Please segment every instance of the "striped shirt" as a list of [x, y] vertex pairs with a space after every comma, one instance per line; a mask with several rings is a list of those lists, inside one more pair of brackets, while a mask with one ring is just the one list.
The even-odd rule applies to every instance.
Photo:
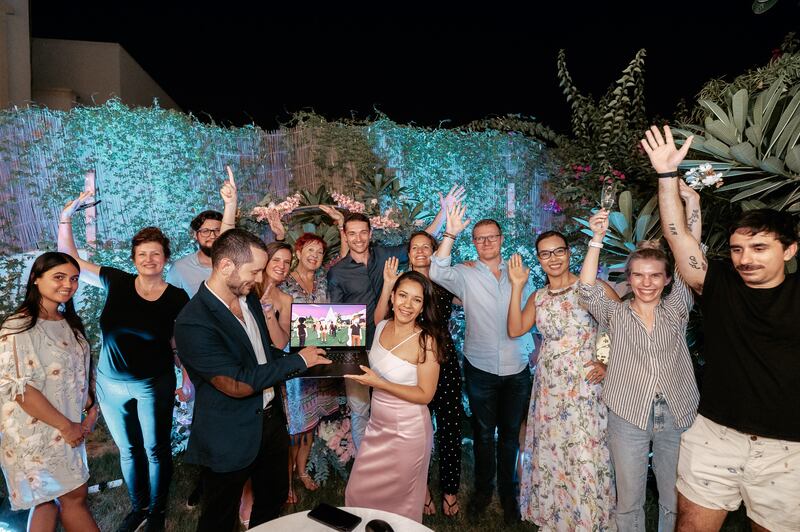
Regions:
[[607, 297], [601, 284], [589, 285], [579, 282], [579, 298], [602, 327], [608, 329], [611, 340], [611, 351], [602, 394], [603, 401], [615, 414], [645, 431], [653, 402], [657, 394], [664, 396], [678, 428], [688, 428], [696, 417], [699, 395], [685, 336], [686, 327], [693, 304], [692, 292], [676, 272], [671, 292], [656, 305], [653, 332], [648, 332], [643, 322], [630, 306], [630, 301], [616, 302]]

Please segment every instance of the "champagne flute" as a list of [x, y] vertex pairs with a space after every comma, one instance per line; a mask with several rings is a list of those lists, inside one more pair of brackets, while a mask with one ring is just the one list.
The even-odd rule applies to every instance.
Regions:
[[600, 204], [601, 208], [610, 211], [614, 206], [616, 201], [617, 185], [616, 181], [609, 179], [604, 182], [602, 188]]

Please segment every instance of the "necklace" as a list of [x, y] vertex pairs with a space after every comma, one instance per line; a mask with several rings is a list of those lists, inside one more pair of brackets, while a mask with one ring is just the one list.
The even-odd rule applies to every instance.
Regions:
[[553, 290], [548, 287], [547, 290], [548, 295], [553, 296], [558, 296], [566, 294], [574, 289], [575, 283], [573, 283], [573, 284], [565, 288], [564, 288]]

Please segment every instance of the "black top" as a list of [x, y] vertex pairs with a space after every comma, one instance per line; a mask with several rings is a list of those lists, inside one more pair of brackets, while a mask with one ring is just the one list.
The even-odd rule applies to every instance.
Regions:
[[443, 322], [445, 327], [448, 331], [447, 338], [447, 343], [444, 350], [445, 362], [449, 362], [457, 357], [451, 334], [449, 332], [449, 324], [452, 312], [454, 295], [443, 287], [435, 283], [432, 283], [434, 290], [435, 303], [439, 315]]
[[387, 247], [375, 245], [370, 245], [369, 259], [366, 265], [354, 261], [349, 254], [331, 267], [328, 273], [328, 295], [330, 303], [357, 304], [367, 304], [366, 322], [367, 336], [366, 347], [370, 349], [375, 328], [374, 321], [374, 312], [383, 287], [383, 271], [386, 260], [393, 256], [397, 257], [401, 263], [407, 262], [408, 257], [406, 243], [401, 245]]
[[169, 285], [160, 297], [154, 301], [145, 300], [137, 293], [134, 284], [136, 276], [112, 267], [100, 267], [100, 278], [107, 292], [106, 300], [99, 321], [103, 340], [98, 372], [108, 378], [125, 381], [147, 379], [161, 376], [173, 371], [173, 356], [171, 344], [175, 319], [189, 298], [184, 290]]
[[800, 361], [800, 327], [797, 322], [800, 311], [800, 284], [796, 274], [787, 275], [783, 283], [776, 287], [767, 289], [755, 289], [746, 286], [740, 276], [728, 262], [710, 261], [703, 288], [702, 307], [704, 318], [706, 365], [698, 413], [716, 422], [744, 433], [785, 440], [800, 441]]

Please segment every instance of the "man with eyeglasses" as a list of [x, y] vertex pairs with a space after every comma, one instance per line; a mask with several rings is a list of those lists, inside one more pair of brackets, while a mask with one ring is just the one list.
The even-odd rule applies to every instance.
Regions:
[[[533, 343], [529, 333], [516, 338], [508, 337], [507, 320], [512, 288], [501, 253], [503, 237], [499, 223], [491, 219], [482, 219], [472, 229], [472, 240], [478, 255], [478, 261], [471, 266], [463, 264], [451, 265], [451, 251], [456, 238], [471, 222], [464, 218], [465, 206], [457, 205], [447, 211], [447, 223], [442, 242], [432, 260], [430, 271], [431, 280], [453, 293], [464, 303], [466, 330], [463, 352], [465, 356], [464, 366], [466, 389], [473, 416], [475, 475], [475, 492], [468, 506], [469, 518], [475, 519], [486, 510], [492, 499], [497, 470], [498, 489], [506, 523], [519, 522], [520, 516], [517, 500], [518, 484], [516, 467], [520, 427], [526, 413], [531, 390], [531, 377], [528, 365], [529, 355]], [[522, 300], [526, 302], [530, 293], [527, 288]], [[495, 432], [499, 435], [495, 451]]]
[[194, 296], [203, 282], [208, 279], [212, 271], [211, 252], [212, 245], [222, 232], [231, 228], [235, 225], [235, 218], [237, 203], [237, 194], [235, 182], [230, 167], [225, 166], [228, 176], [220, 191], [225, 207], [225, 214], [212, 210], [207, 210], [200, 213], [190, 222], [191, 234], [198, 246], [198, 250], [175, 261], [167, 274], [166, 279], [168, 283], [185, 290], [190, 298]]

